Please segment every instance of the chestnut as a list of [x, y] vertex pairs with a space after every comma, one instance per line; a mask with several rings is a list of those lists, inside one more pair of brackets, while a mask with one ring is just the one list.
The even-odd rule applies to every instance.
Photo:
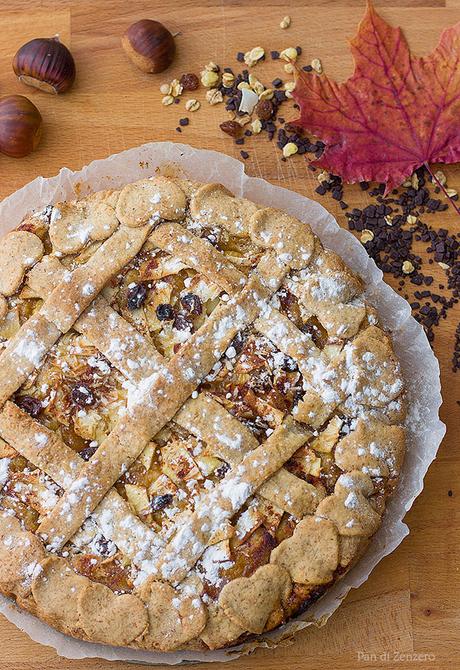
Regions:
[[37, 38], [26, 43], [18, 50], [13, 60], [13, 69], [20, 80], [24, 83], [49, 93], [63, 93], [69, 90], [74, 82], [76, 73], [75, 62], [68, 48], [56, 38]]
[[166, 27], [156, 21], [148, 19], [143, 19], [133, 24], [127, 29], [122, 38], [122, 46], [131, 61], [142, 71], [148, 73], [159, 73], [167, 69], [172, 62], [174, 58], [176, 48], [173, 36]]
[[8, 156], [19, 158], [27, 155], [33, 151], [37, 146], [41, 138], [42, 122], [42, 118], [40, 113], [36, 106], [27, 98], [21, 95], [11, 95], [0, 100], [0, 152]]

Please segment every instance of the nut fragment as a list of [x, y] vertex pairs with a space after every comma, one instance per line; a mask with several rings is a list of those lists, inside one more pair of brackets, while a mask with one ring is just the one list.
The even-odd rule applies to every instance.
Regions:
[[436, 171], [434, 176], [441, 185], [445, 185], [447, 181], [446, 175], [440, 170]]
[[293, 47], [288, 47], [280, 52], [280, 58], [285, 61], [287, 62], [292, 61], [296, 61], [298, 56], [298, 54], [297, 50]]
[[318, 74], [322, 74], [323, 70], [322, 64], [320, 60], [317, 58], [316, 58], [311, 61], [311, 66], [316, 73]]
[[171, 94], [171, 84], [169, 83], [165, 83], [160, 86], [160, 91], [163, 95], [167, 95]]
[[192, 98], [185, 103], [185, 109], [188, 111], [194, 112], [198, 110], [200, 108], [201, 104], [197, 99]]
[[229, 120], [220, 124], [220, 129], [224, 132], [232, 137], [237, 137], [241, 134], [242, 128], [240, 124], [237, 121]]
[[455, 197], [457, 195], [457, 191], [455, 189], [451, 188], [447, 188], [446, 191], [447, 196], [451, 197]]
[[270, 88], [267, 88], [259, 94], [259, 99], [262, 100], [266, 99], [269, 100], [273, 98], [274, 96], [274, 90]]
[[263, 59], [265, 55], [265, 50], [259, 46], [252, 49], [244, 54], [244, 62], [249, 66], [253, 66], [258, 63], [262, 59]]
[[288, 29], [291, 24], [291, 17], [287, 15], [282, 19], [280, 23], [280, 27], [283, 29]]
[[260, 120], [261, 119], [256, 118], [258, 119], [254, 119], [251, 124], [251, 129], [253, 133], [254, 134], [258, 134], [261, 132], [262, 128], [262, 124]]
[[183, 91], [183, 88], [181, 84], [178, 79], [173, 79], [170, 84], [171, 88], [170, 94], [174, 97], [177, 97], [181, 95]]
[[208, 104], [214, 105], [223, 102], [223, 97], [222, 93], [219, 89], [215, 88], [211, 88], [213, 89], [209, 89], [206, 93], [206, 100], [210, 103]]
[[438, 262], [438, 264], [441, 268], [445, 270], [449, 269], [450, 266], [447, 264], [443, 262]]
[[289, 157], [293, 155], [298, 152], [298, 147], [295, 143], [291, 142], [288, 142], [283, 148], [283, 156], [285, 157]]
[[411, 274], [415, 269], [411, 261], [407, 260], [403, 262], [402, 266], [402, 270], [404, 274]]
[[374, 233], [369, 229], [364, 229], [360, 237], [360, 241], [364, 244], [373, 240], [374, 238]]
[[174, 97], [171, 95], [165, 95], [162, 99], [162, 104], [166, 106], [167, 106], [173, 103], [174, 101]]
[[411, 214], [409, 214], [406, 219], [407, 223], [410, 225], [415, 225], [417, 221], [417, 217]]
[[232, 73], [226, 72], [225, 71], [222, 75], [222, 85], [226, 88], [231, 88], [233, 85], [235, 81], [235, 77]]
[[215, 63], [211, 61], [206, 65], [205, 66], [205, 70], [209, 71], [218, 72], [219, 72], [220, 69], [218, 65]]
[[205, 69], [201, 74], [201, 84], [207, 88], [213, 88], [217, 86], [219, 82], [219, 74], [214, 71]]
[[295, 69], [293, 65], [291, 63], [287, 63], [284, 67], [285, 72], [289, 73], [287, 74], [291, 74], [293, 73]]

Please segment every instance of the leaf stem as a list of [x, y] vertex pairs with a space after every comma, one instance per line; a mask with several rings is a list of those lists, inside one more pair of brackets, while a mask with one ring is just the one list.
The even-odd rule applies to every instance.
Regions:
[[448, 194], [446, 189], [433, 172], [426, 161], [423, 165], [431, 176], [432, 180], [436, 182], [436, 183], [443, 192], [450, 202], [455, 211], [460, 215], [460, 209], [450, 195]]

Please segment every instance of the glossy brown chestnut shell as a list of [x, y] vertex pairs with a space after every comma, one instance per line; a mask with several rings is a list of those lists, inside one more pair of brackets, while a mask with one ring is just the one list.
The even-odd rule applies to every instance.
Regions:
[[74, 83], [76, 73], [75, 62], [68, 48], [56, 38], [38, 38], [30, 41], [20, 48], [13, 59], [13, 67], [14, 71], [21, 81], [26, 84], [47, 92], [56, 94], [68, 91]]
[[144, 19], [132, 24], [126, 31], [122, 38], [122, 44], [123, 48], [130, 59], [141, 71], [148, 73], [158, 73], [164, 71], [172, 62], [174, 58], [176, 48], [174, 38], [168, 29], [160, 23], [156, 21], [148, 19]]
[[18, 158], [23, 157], [31, 153], [37, 146], [41, 138], [42, 122], [42, 118], [40, 113], [36, 106], [26, 97], [19, 95], [13, 95], [0, 99], [0, 152], [8, 156]]

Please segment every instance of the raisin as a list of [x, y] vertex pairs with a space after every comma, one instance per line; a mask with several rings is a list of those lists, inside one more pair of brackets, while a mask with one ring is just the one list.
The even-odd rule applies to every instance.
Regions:
[[174, 309], [171, 304], [166, 303], [162, 303], [157, 306], [156, 311], [157, 318], [161, 321], [169, 321], [175, 319], [175, 313]]
[[174, 329], [183, 331], [184, 330], [192, 330], [193, 326], [193, 325], [189, 318], [182, 314], [178, 314], [174, 320], [173, 327]]
[[269, 120], [273, 115], [274, 110], [273, 105], [270, 100], [264, 99], [259, 101], [256, 105], [254, 110], [259, 119], [264, 120]]
[[150, 504], [151, 512], [155, 512], [159, 511], [163, 509], [171, 503], [173, 499], [173, 495], [168, 493], [169, 494], [158, 495], [152, 498]]
[[216, 477], [220, 479], [224, 477], [227, 472], [230, 468], [230, 465], [225, 462], [217, 468], [214, 473]]
[[181, 298], [181, 302], [182, 306], [185, 310], [191, 314], [198, 315], [202, 314], [202, 304], [201, 300], [198, 295], [192, 293], [188, 293]]
[[71, 397], [73, 402], [77, 405], [84, 407], [90, 406], [94, 404], [95, 400], [93, 392], [89, 388], [82, 384], [79, 384], [72, 388], [71, 393]]
[[43, 409], [41, 401], [31, 396], [21, 396], [16, 399], [16, 403], [21, 409], [29, 414], [33, 418], [37, 418], [42, 410]]
[[146, 287], [142, 284], [137, 284], [130, 289], [129, 288], [127, 299], [127, 306], [130, 311], [140, 308], [145, 301], [147, 293]]
[[82, 460], [88, 461], [93, 455], [96, 452], [97, 448], [96, 446], [87, 446], [79, 452], [80, 457], [84, 459]]
[[196, 90], [199, 86], [199, 79], [197, 75], [193, 73], [184, 73], [180, 79], [180, 83], [184, 91], [189, 91]]
[[241, 135], [242, 129], [241, 125], [237, 122], [232, 120], [228, 120], [220, 124], [220, 129], [224, 132], [232, 137], [238, 137]]

